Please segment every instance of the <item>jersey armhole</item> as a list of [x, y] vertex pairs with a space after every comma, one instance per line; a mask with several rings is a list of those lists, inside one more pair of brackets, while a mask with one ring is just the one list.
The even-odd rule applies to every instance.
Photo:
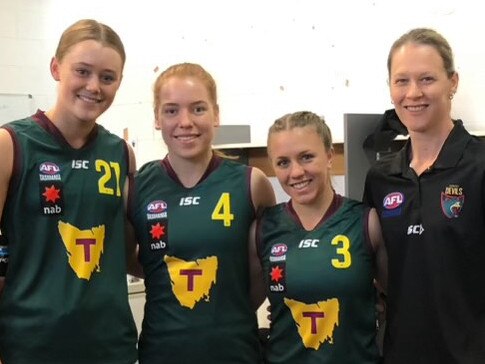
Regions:
[[369, 216], [371, 208], [369, 207], [364, 207], [363, 218], [362, 220], [363, 224], [364, 238], [365, 246], [368, 252], [373, 258], [374, 260], [375, 255], [375, 251], [373, 245], [372, 245], [369, 233]]
[[22, 157], [20, 145], [18, 141], [17, 136], [14, 130], [7, 126], [3, 128], [10, 134], [12, 139], [13, 149], [12, 174], [11, 175], [9, 185], [7, 192], [7, 198], [13, 194], [17, 188], [20, 181], [20, 176], [22, 168]]
[[252, 218], [257, 218], [258, 216], [254, 203], [253, 198], [251, 185], [252, 179], [253, 167], [249, 166], [246, 166], [247, 170], [247, 188], [249, 201], [253, 214]]
[[261, 263], [262, 261], [262, 255], [263, 249], [261, 237], [262, 213], [256, 220], [255, 234], [254, 239], [255, 239], [256, 253]]

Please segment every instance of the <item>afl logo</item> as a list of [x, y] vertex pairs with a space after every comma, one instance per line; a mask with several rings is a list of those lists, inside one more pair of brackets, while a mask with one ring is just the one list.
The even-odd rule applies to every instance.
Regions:
[[274, 256], [280, 256], [284, 255], [287, 251], [288, 249], [286, 244], [280, 243], [272, 246], [271, 251], [271, 255]]
[[60, 168], [54, 163], [50, 162], [45, 162], [40, 165], [39, 170], [42, 174], [50, 175], [54, 175], [59, 173], [60, 172]]
[[166, 210], [167, 208], [167, 204], [165, 201], [161, 200], [151, 201], [147, 206], [147, 211], [150, 213], [160, 213]]
[[402, 204], [404, 200], [404, 196], [402, 193], [398, 192], [392, 192], [385, 196], [383, 200], [383, 207], [388, 210], [394, 209], [398, 207]]

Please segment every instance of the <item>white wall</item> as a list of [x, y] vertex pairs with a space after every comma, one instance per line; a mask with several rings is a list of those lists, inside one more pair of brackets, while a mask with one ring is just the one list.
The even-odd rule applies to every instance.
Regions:
[[485, 48], [480, 40], [485, 31], [485, 23], [477, 1], [423, 0], [345, 0], [329, 2], [318, 0], [246, 0], [241, 2], [212, 0], [181, 0], [176, 2], [140, 0], [135, 2], [86, 0], [79, 4], [64, 0], [0, 0], [0, 93], [32, 93], [35, 107], [48, 108], [55, 100], [55, 83], [49, 76], [48, 65], [62, 30], [79, 18], [92, 17], [111, 25], [122, 36], [128, 56], [122, 86], [112, 107], [99, 121], [121, 136], [123, 128], [128, 128], [140, 163], [164, 155], [164, 149], [158, 133], [153, 130], [151, 88], [158, 71], [176, 62], [188, 61], [202, 63], [218, 81], [222, 120], [225, 124], [251, 124], [252, 144], [261, 146], [265, 144], [267, 129], [274, 119], [287, 112], [309, 109], [325, 116], [331, 126], [336, 141], [343, 141], [343, 112], [380, 113], [391, 106], [387, 89], [386, 57], [393, 40], [412, 27], [427, 26], [436, 28], [446, 36], [454, 49], [461, 83], [454, 102], [454, 116], [462, 118], [470, 129], [484, 129], [482, 117], [485, 113]]

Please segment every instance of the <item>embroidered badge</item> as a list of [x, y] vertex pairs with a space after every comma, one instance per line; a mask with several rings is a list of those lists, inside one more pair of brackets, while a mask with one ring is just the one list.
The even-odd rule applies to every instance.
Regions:
[[154, 221], [147, 221], [147, 231], [149, 239], [150, 250], [154, 251], [167, 249], [168, 245], [168, 219], [162, 219]]
[[63, 182], [40, 182], [39, 185], [40, 201], [41, 213], [44, 215], [62, 215], [64, 207], [63, 192], [62, 194], [63, 186]]
[[451, 218], [457, 218], [460, 214], [463, 207], [464, 203], [465, 196], [463, 192], [463, 188], [458, 185], [448, 185], [445, 189], [441, 194], [441, 207], [443, 212], [446, 217]]
[[166, 202], [162, 200], [156, 200], [149, 203], [146, 208], [146, 212], [147, 224], [146, 222], [149, 245], [152, 251], [162, 250], [166, 250], [168, 247], [168, 217], [167, 210], [168, 206]]
[[402, 209], [402, 205], [404, 201], [404, 197], [403, 193], [399, 192], [391, 192], [384, 197], [383, 201], [383, 205], [384, 211], [383, 209], [381, 213], [383, 218], [397, 216], [401, 215]]
[[277, 293], [281, 293], [286, 292], [286, 265], [283, 261], [276, 264], [274, 263], [270, 265], [270, 270], [269, 274], [270, 278], [269, 283], [269, 288], [270, 292]]
[[278, 244], [274, 244], [271, 248], [271, 254], [269, 258], [270, 262], [285, 261], [286, 259], [286, 253], [288, 249], [287, 245], [283, 243], [276, 243]]
[[147, 216], [147, 220], [151, 220], [163, 218], [167, 218], [167, 204], [165, 201], [161, 200], [154, 200], [156, 201], [152, 201], [146, 206], [147, 213], [146, 218]]

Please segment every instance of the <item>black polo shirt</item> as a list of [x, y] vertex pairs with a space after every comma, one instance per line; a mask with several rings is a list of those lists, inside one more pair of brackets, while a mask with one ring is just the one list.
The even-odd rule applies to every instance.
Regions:
[[438, 363], [443, 364], [485, 364], [485, 143], [467, 132], [459, 119], [447, 139], [434, 165], [419, 176], [409, 167], [410, 141], [396, 156], [377, 162], [369, 171], [365, 184], [364, 201], [378, 210], [389, 258], [388, 315], [385, 343], [385, 363], [394, 364]]

